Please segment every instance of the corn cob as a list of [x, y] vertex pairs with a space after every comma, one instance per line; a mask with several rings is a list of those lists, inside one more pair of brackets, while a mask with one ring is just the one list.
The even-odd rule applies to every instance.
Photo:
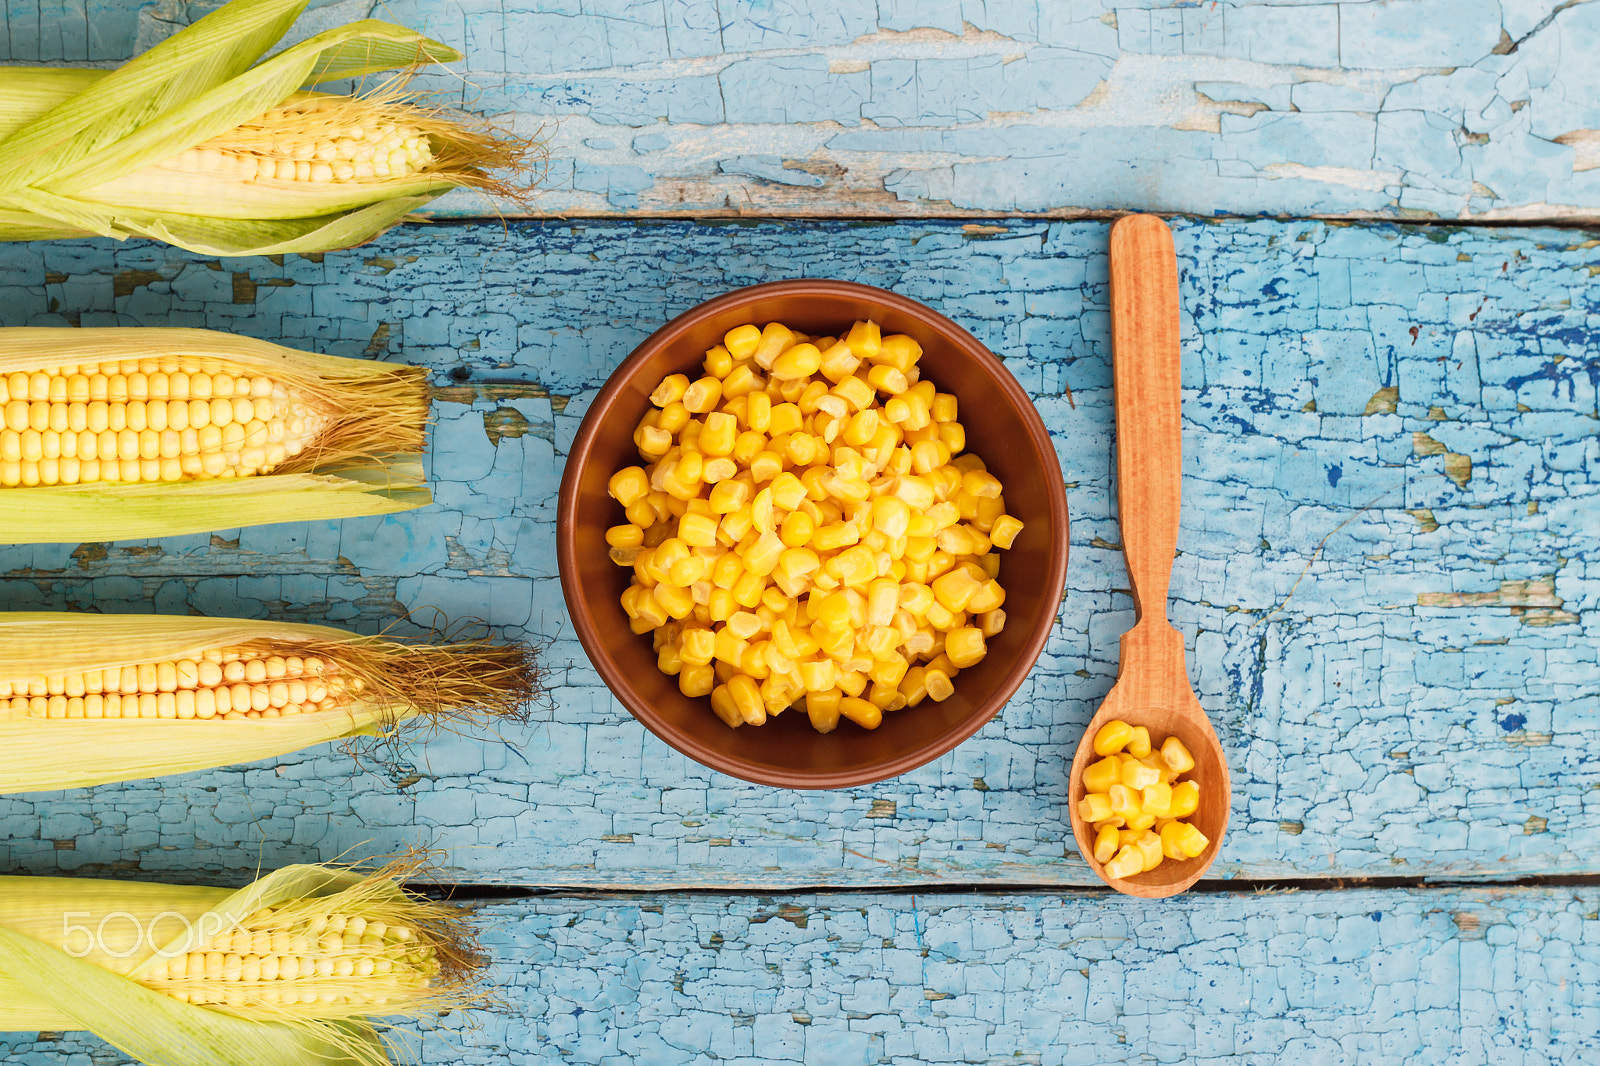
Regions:
[[416, 457], [423, 445], [427, 408], [425, 371], [409, 366], [320, 356], [216, 332], [190, 329], [80, 329], [0, 328], [0, 502], [0, 542], [100, 540], [197, 532], [265, 521], [344, 517], [397, 511], [429, 503]]
[[408, 857], [373, 873], [319, 866], [287, 867], [241, 890], [70, 879], [0, 877], [0, 1030], [90, 1030], [143, 1061], [172, 1066], [300, 1066], [308, 1061], [376, 1065], [388, 1061], [385, 1045], [370, 1019], [389, 1016], [417, 1018], [483, 1001], [482, 965], [465, 912], [407, 892], [400, 881], [419, 872], [420, 861]]
[[463, 116], [424, 106], [403, 91], [403, 75], [363, 97], [303, 91], [307, 85], [460, 58], [459, 53], [404, 28], [369, 19], [328, 30], [251, 66], [297, 18], [307, 0], [235, 0], [114, 71], [0, 67], [0, 239], [20, 240], [92, 235], [149, 237], [214, 256], [320, 251], [362, 243], [445, 191], [468, 186], [522, 201], [527, 191], [490, 173], [508, 171], [519, 180], [535, 145]]
[[441, 645], [409, 644], [312, 625], [189, 617], [0, 613], [0, 784], [0, 793], [85, 786], [268, 758], [337, 738], [393, 735], [403, 722], [480, 721], [518, 716], [537, 688], [530, 648], [470, 642]]

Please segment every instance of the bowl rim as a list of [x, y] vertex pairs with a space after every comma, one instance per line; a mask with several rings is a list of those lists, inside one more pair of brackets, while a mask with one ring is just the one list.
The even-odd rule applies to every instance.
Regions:
[[[613, 695], [653, 734], [680, 753], [709, 768], [752, 783], [790, 789], [817, 790], [857, 787], [892, 779], [948, 753], [975, 734], [1005, 706], [1034, 667], [1049, 638], [1064, 595], [1069, 545], [1069, 520], [1064, 481], [1054, 446], [1032, 399], [999, 358], [966, 329], [928, 305], [886, 289], [855, 282], [832, 279], [796, 278], [741, 287], [693, 306], [652, 332], [613, 370], [589, 406], [567, 453], [559, 493], [557, 513], [557, 558], [562, 593], [582, 649]], [[989, 696], [959, 728], [908, 748], [895, 757], [864, 767], [835, 771], [791, 771], [743, 760], [670, 723], [634, 692], [623, 669], [606, 654], [598, 623], [581, 591], [575, 535], [578, 470], [635, 372], [667, 342], [733, 307], [770, 296], [800, 294], [871, 299], [917, 319], [933, 319], [941, 330], [988, 371], [998, 388], [1012, 400], [1035, 450], [1053, 463], [1056, 477], [1043, 476], [1053, 528], [1049, 568], [1041, 577], [1047, 589], [1054, 589], [1052, 621], [1032, 633]]]

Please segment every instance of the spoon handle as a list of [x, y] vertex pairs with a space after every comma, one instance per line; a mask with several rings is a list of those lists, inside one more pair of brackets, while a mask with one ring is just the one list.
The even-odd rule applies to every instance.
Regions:
[[1172, 563], [1175, 554], [1179, 524], [1182, 461], [1181, 456], [1179, 312], [1177, 265], [1171, 232], [1161, 219], [1147, 215], [1132, 215], [1115, 222], [1110, 237], [1110, 284], [1114, 374], [1118, 510], [1123, 549], [1139, 622], [1164, 623]]

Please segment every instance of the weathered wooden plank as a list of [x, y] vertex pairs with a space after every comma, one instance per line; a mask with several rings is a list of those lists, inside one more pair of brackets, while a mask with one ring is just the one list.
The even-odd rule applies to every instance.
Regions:
[[[1415, 1066], [1496, 1062], [1524, 1066], [1590, 1063], [1600, 1056], [1600, 894], [1593, 888], [1553, 889], [1311, 892], [1262, 895], [1192, 895], [1151, 904], [1080, 893], [1066, 896], [837, 895], [728, 898], [668, 895], [614, 899], [551, 899], [489, 906], [486, 945], [494, 955], [504, 1010], [449, 1019], [422, 1046], [423, 1063], [776, 1064], [1038, 1063], [1078, 1066], [1112, 1063], [1264, 1064], [1295, 1061], [1340, 1066], [1382, 1062]], [[124, 1061], [90, 1038], [0, 1034], [0, 1054], [19, 1066], [112, 1064]]]
[[[1600, 108], [1592, 91], [1600, 42], [1600, 7], [1567, 0], [1428, 0], [1285, 4], [1247, 0], [1201, 4], [1186, 0], [941, 0], [860, 5], [843, 0], [726, 4], [680, 0], [466, 0], [443, 7], [421, 0], [340, 0], [314, 5], [309, 28], [372, 14], [426, 29], [467, 53], [459, 70], [419, 82], [484, 110], [514, 114], [519, 128], [548, 135], [552, 169], [536, 211], [557, 215], [656, 214], [910, 216], [1023, 212], [1062, 215], [1127, 208], [1209, 214], [1552, 220], [1600, 218]], [[217, 4], [129, 0], [19, 0], [0, 19], [0, 61], [107, 62], [147, 46]], [[462, 194], [437, 205], [447, 215], [483, 215], [483, 199]]]
[[[69, 243], [0, 249], [0, 323], [212, 325], [343, 354], [373, 352], [429, 364], [443, 386], [432, 456], [438, 505], [391, 519], [262, 528], [139, 544], [0, 549], [0, 606], [290, 615], [374, 629], [408, 608], [480, 616], [508, 632], [546, 635], [554, 704], [495, 744], [453, 737], [369, 760], [370, 776], [330, 748], [264, 765], [64, 794], [0, 798], [0, 870], [128, 870], [226, 880], [265, 864], [433, 842], [462, 880], [586, 886], [1010, 883], [1088, 884], [1061, 815], [1066, 759], [1113, 677], [1117, 635], [1131, 621], [1111, 502], [1104, 224], [691, 224], [591, 222], [405, 228], [353, 253], [219, 264], [145, 244]], [[1575, 232], [1180, 223], [1187, 352], [1185, 502], [1172, 616], [1190, 643], [1192, 673], [1229, 754], [1236, 790], [1232, 827], [1216, 875], [1281, 877], [1594, 871], [1599, 738], [1600, 440], [1596, 434], [1597, 247]], [[691, 764], [647, 735], [604, 691], [564, 623], [550, 525], [562, 455], [593, 392], [633, 345], [673, 314], [736, 285], [800, 274], [857, 278], [922, 298], [972, 329], [1006, 360], [1052, 427], [1069, 484], [1073, 553], [1062, 620], [1031, 678], [1001, 716], [955, 753], [897, 780], [853, 791], [803, 795], [744, 785]]]

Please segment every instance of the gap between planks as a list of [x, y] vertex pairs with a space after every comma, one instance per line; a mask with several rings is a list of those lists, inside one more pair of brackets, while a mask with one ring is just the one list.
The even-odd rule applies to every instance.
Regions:
[[[1115, 895], [1109, 889], [1080, 886], [998, 885], [987, 882], [956, 882], [917, 886], [897, 885], [872, 888], [829, 886], [778, 887], [741, 886], [727, 887], [686, 886], [666, 882], [623, 889], [598, 889], [591, 887], [534, 887], [472, 883], [448, 884], [409, 883], [406, 887], [427, 897], [467, 903], [492, 903], [523, 900], [564, 899], [639, 899], [666, 894], [695, 897], [813, 897], [874, 895], [883, 896], [953, 895], [1047, 897], [1053, 898]], [[1533, 875], [1500, 880], [1406, 877], [1201, 880], [1187, 890], [1186, 895], [1256, 895], [1308, 891], [1497, 889], [1501, 890], [1570, 887], [1600, 887], [1600, 874]]]

